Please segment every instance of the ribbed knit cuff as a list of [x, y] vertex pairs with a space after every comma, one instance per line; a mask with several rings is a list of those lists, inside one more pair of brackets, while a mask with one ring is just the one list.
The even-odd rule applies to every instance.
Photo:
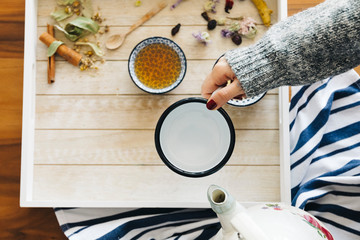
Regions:
[[281, 75], [285, 73], [285, 69], [276, 62], [276, 54], [270, 40], [269, 42], [266, 36], [256, 44], [246, 48], [239, 48], [228, 51], [225, 55], [225, 58], [235, 74], [245, 92], [247, 97], [253, 97], [269, 90], [269, 86], [272, 88], [278, 87], [276, 79], [281, 78]]

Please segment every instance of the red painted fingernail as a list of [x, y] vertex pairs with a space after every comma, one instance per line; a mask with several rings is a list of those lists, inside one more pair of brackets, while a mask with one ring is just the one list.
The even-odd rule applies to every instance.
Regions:
[[215, 101], [212, 99], [211, 100], [207, 102], [206, 107], [210, 110], [211, 110], [215, 109], [217, 105]]

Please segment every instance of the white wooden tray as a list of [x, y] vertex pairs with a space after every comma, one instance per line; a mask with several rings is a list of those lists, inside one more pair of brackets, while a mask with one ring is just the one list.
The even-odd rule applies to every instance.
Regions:
[[[290, 202], [289, 142], [288, 131], [288, 89], [272, 90], [257, 104], [241, 109], [229, 105], [224, 108], [230, 116], [236, 129], [236, 144], [231, 158], [225, 167], [213, 175], [202, 178], [187, 178], [170, 171], [162, 162], [156, 152], [154, 142], [154, 130], [157, 120], [165, 109], [177, 100], [191, 96], [199, 96], [201, 83], [217, 58], [227, 50], [236, 47], [231, 41], [220, 36], [221, 26], [210, 32], [213, 43], [206, 47], [196, 42], [190, 34], [199, 30], [206, 31], [206, 23], [201, 17], [203, 1], [187, 0], [171, 11], [168, 7], [130, 35], [122, 47], [115, 51], [105, 51], [106, 61], [98, 71], [82, 72], [60, 58], [56, 58], [56, 83], [49, 85], [46, 79], [46, 47], [38, 40], [38, 36], [45, 31], [47, 23], [54, 24], [49, 15], [54, 8], [56, 1], [26, 0], [25, 46], [24, 61], [23, 126], [20, 205], [24, 207], [207, 207], [206, 190], [210, 184], [216, 184], [224, 187], [240, 201], [252, 203], [270, 201]], [[127, 59], [134, 46], [143, 39], [153, 36], [162, 36], [175, 40], [184, 51], [188, 61], [187, 74], [180, 86], [168, 94], [157, 96], [144, 93], [133, 84], [127, 72]], [[93, 0], [95, 6], [100, 6], [100, 11], [107, 20], [103, 23], [110, 26], [110, 34], [123, 31], [152, 7], [154, 1], [142, 1], [143, 5], [136, 8], [130, 0], [108, 1]], [[231, 12], [232, 17], [244, 15], [253, 17], [262, 22], [250, 0], [244, 2], [236, 2]], [[284, 0], [267, 0], [269, 7], [273, 9], [272, 23], [286, 17], [288, 3]], [[253, 44], [267, 29], [259, 25], [259, 33], [255, 40], [244, 39], [242, 46]], [[182, 26], [175, 38], [170, 35], [171, 28], [180, 22]], [[218, 16], [224, 15], [224, 0], [217, 5]], [[56, 37], [71, 45], [60, 33], [56, 31]], [[108, 35], [103, 35], [98, 38], [102, 43]]]

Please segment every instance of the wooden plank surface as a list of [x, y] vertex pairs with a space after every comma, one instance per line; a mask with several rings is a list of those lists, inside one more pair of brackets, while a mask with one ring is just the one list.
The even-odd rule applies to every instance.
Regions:
[[[160, 1], [143, 1], [141, 7], [135, 7], [134, 3], [127, 0], [121, 0], [115, 1], [110, 4], [102, 4], [105, 2], [101, 0], [92, 0], [93, 4], [95, 7], [95, 11], [98, 11], [107, 20], [102, 23], [103, 25], [108, 24], [114, 26], [130, 26], [141, 17], [150, 9], [154, 7], [154, 3]], [[183, 25], [199, 26], [200, 25], [204, 26], [207, 24], [200, 15], [203, 10], [204, 1], [184, 1], [173, 10], [170, 10], [170, 6], [176, 1], [168, 1], [169, 5], [158, 15], [154, 17], [144, 24], [145, 26], [164, 25], [174, 26], [179, 22]], [[209, 13], [210, 17], [215, 16], [213, 17], [229, 16], [233, 17], [250, 16], [261, 22], [261, 20], [255, 7], [247, 3], [246, 1], [235, 4], [229, 15], [224, 12], [224, 5], [225, 1], [222, 0], [216, 7], [217, 12], [216, 15]], [[53, 22], [53, 20], [49, 20], [48, 15], [52, 12], [56, 5], [54, 1], [39, 0], [39, 3], [46, 2], [46, 4], [39, 4], [38, 13], [38, 26], [46, 26], [46, 23]], [[272, 9], [277, 9], [277, 1], [268, 1], [268, 6]], [[276, 12], [272, 18], [276, 23], [277, 19]]]
[[[91, 198], [85, 192], [101, 195], [103, 201], [110, 201], [115, 199], [110, 195], [103, 194], [104, 186], [101, 181], [105, 175], [114, 181], [120, 181], [122, 185], [121, 189], [128, 189], [137, 184], [138, 176], [143, 176], [145, 182], [151, 182], [156, 188], [143, 194], [136, 192], [132, 195], [138, 201], [148, 202], [154, 201], [186, 203], [192, 198], [184, 188], [177, 187], [172, 197], [163, 201], [156, 193], [165, 191], [169, 185], [181, 186], [195, 180], [182, 177], [163, 181], [156, 181], [153, 172], [160, 176], [165, 176], [173, 173], [163, 165], [154, 147], [154, 128], [163, 111], [175, 102], [188, 97], [200, 97], [199, 93], [202, 81], [210, 71], [215, 60], [227, 50], [236, 47], [231, 40], [221, 37], [220, 30], [224, 27], [218, 27], [213, 31], [209, 31], [212, 41], [207, 47], [199, 43], [191, 36], [193, 32], [206, 31], [206, 21], [200, 16], [203, 1], [186, 1], [173, 10], [168, 7], [144, 25], [130, 34], [120, 49], [113, 51], [104, 49], [104, 43], [111, 33], [124, 32], [134, 20], [149, 10], [149, 2], [138, 8], [126, 1], [116, 1], [115, 6], [103, 5], [99, 11], [107, 19], [102, 25], [109, 24], [110, 33], [87, 37], [91, 41], [98, 41], [105, 53], [105, 63], [99, 65], [99, 70], [82, 72], [57, 57], [57, 69], [60, 79], [51, 85], [46, 85], [44, 79], [46, 75], [46, 47], [42, 42], [37, 42], [37, 88], [35, 124], [36, 132], [35, 144], [34, 199], [41, 200], [85, 200], [77, 196], [73, 190], [61, 196], [50, 189], [56, 185], [56, 181], [49, 178], [55, 177], [60, 184], [65, 178], [56, 178], [73, 170], [75, 163], [78, 170], [81, 165], [85, 170], [76, 174], [80, 179], [88, 174], [94, 178], [93, 191], [88, 191], [86, 184], [76, 180], [78, 192], [84, 191], [84, 196]], [[196, 193], [212, 181], [221, 179], [227, 181], [233, 177], [238, 177], [236, 169], [248, 169], [252, 172], [260, 166], [263, 173], [269, 173], [270, 181], [279, 185], [280, 174], [271, 174], [279, 171], [279, 128], [278, 91], [270, 91], [259, 103], [246, 108], [238, 108], [231, 106], [224, 107], [231, 119], [237, 132], [238, 139], [235, 146], [236, 157], [231, 158], [227, 170], [220, 170], [217, 178], [207, 177], [203, 179], [203, 184], [190, 191]], [[172, 39], [181, 47], [186, 56], [188, 69], [185, 79], [175, 91], [161, 95], [150, 95], [139, 90], [130, 79], [127, 69], [127, 60], [134, 46], [143, 39], [153, 36], [160, 36]], [[55, 4], [44, 0], [39, 0], [37, 36], [46, 31], [45, 24], [52, 21], [49, 15]], [[261, 22], [255, 6], [250, 2], [240, 2], [232, 9], [233, 17], [252, 16]], [[250, 134], [259, 137], [253, 142], [261, 142], [268, 146], [254, 150], [254, 145], [245, 144], [244, 137]], [[259, 25], [256, 39], [243, 39], [242, 47], [254, 44], [265, 32], [267, 27]], [[275, 191], [268, 196], [260, 194], [264, 201], [280, 200], [279, 191]], [[70, 47], [73, 43], [67, 40], [61, 32], [56, 31], [56, 37]], [[183, 25], [176, 36], [171, 36], [171, 28], [179, 22]], [[239, 189], [238, 194], [246, 201], [256, 200], [248, 194]], [[117, 171], [99, 172], [99, 168], [104, 169], [114, 164]], [[256, 176], [243, 173], [255, 183], [263, 185]], [[220, 0], [218, 17], [227, 15], [220, 7], [226, 2]], [[277, 16], [277, 1], [273, 0], [269, 2]], [[51, 138], [53, 145], [49, 148], [48, 142]], [[97, 136], [90, 140], [88, 134]], [[78, 145], [71, 141], [76, 137]], [[101, 3], [95, 0], [94, 5]], [[68, 143], [73, 143], [70, 149]], [[88, 153], [85, 149], [92, 149]], [[202, 196], [203, 202], [207, 199]]]
[[[128, 71], [128, 61], [109, 61], [101, 65], [97, 71], [93, 71], [85, 76], [81, 74], [68, 74], [72, 72], [78, 72], [78, 69], [64, 61], [58, 60], [56, 64], [56, 81], [60, 84], [47, 84], [47, 76], [43, 74], [47, 68], [47, 61], [37, 61], [37, 69], [36, 90], [38, 95], [55, 95], [64, 94], [68, 95], [105, 94], [116, 95], [139, 94], [148, 95], [133, 84], [132, 83]], [[211, 70], [214, 60], [188, 60], [187, 72], [183, 81], [180, 85], [168, 94], [184, 94], [199, 95], [199, 91], [202, 83], [205, 78], [207, 73]], [[278, 89], [273, 89], [268, 92], [268, 94], [278, 94]], [[116, 77], [113, 77], [114, 73], [116, 73]]]
[[[185, 199], [182, 195], [185, 192], [192, 193], [188, 200], [195, 203], [207, 201], [206, 192], [209, 185], [213, 183], [217, 183], [226, 188], [235, 196], [239, 196], [238, 200], [245, 201], [261, 202], [265, 199], [268, 201], [279, 201], [280, 190], [279, 171], [279, 166], [226, 166], [221, 171], [204, 178], [192, 178], [184, 177], [172, 172], [165, 166], [144, 166], [130, 165], [126, 166], [112, 165], [98, 165], [94, 166], [88, 165], [36, 165], [34, 171], [34, 200], [63, 201], [90, 201], [88, 200], [130, 202], [136, 204], [142, 200], [146, 202], [163, 202], [161, 206], [166, 206], [166, 203], [178, 203], [178, 199]], [[99, 184], [100, 180], [102, 188], [101, 193], [95, 186]], [[161, 186], [161, 192], [159, 192], [159, 186]], [[254, 176], [258, 176], [255, 181]]]
[[[84, 96], [62, 96], [37, 96], [36, 101], [36, 129], [155, 129], [157, 122], [161, 115], [170, 105], [179, 100], [190, 97], [190, 95], [158, 95], [154, 96], [142, 95], [128, 95], [110, 96], [106, 95]], [[230, 106], [223, 107], [229, 115], [236, 129], [278, 129], [279, 124], [278, 119], [278, 97], [275, 95], [266, 95], [259, 103], [245, 108], [238, 108]]]
[[[73, 165], [82, 164], [94, 164], [101, 165], [106, 164], [131, 165], [135, 164], [150, 165], [163, 165], [157, 154], [153, 141], [155, 133], [151, 130], [145, 130], [141, 131], [131, 130], [40, 130], [36, 131], [35, 164], [45, 164], [49, 165], [56, 164], [69, 164]], [[278, 158], [279, 153], [278, 144], [278, 130], [236, 130], [236, 144], [238, 147], [234, 149], [233, 157], [226, 165], [279, 165]], [[261, 145], [261, 151], [258, 150]]]

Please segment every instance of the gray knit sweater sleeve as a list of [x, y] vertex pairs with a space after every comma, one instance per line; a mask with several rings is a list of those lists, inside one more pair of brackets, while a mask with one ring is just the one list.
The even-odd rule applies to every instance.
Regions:
[[247, 96], [250, 97], [254, 96], [276, 87], [287, 85], [300, 85], [312, 83], [343, 72], [355, 67], [360, 64], [360, 0], [327, 0], [327, 1], [314, 7], [286, 19], [272, 26], [258, 42], [250, 47], [231, 50], [226, 53], [225, 57], [241, 84]]

